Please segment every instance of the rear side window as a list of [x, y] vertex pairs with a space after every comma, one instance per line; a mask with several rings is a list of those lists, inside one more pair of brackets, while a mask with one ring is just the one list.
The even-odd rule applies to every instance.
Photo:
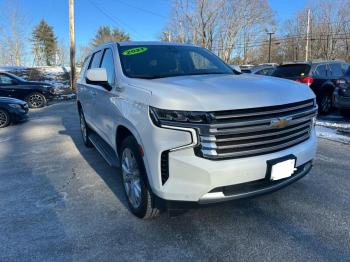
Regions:
[[277, 67], [277, 68], [272, 75], [278, 77], [287, 77], [285, 78], [294, 77], [299, 77], [305, 75], [305, 76], [309, 74], [311, 66], [307, 64], [291, 64], [289, 65], [284, 65]]
[[341, 68], [342, 66], [342, 71], [345, 76], [350, 76], [350, 65], [345, 63], [342, 63]]
[[108, 83], [112, 86], [114, 85], [115, 81], [115, 67], [114, 63], [113, 54], [111, 49], [105, 49], [101, 65], [101, 68], [105, 68], [107, 72], [108, 79]]
[[342, 73], [341, 64], [339, 63], [332, 63], [331, 65], [330, 63], [330, 68], [332, 77], [339, 77], [343, 76], [343, 71]]
[[327, 74], [326, 65], [318, 65], [315, 70], [314, 73], [314, 77], [320, 78], [323, 79], [327, 77]]
[[100, 64], [102, 55], [102, 51], [97, 51], [99, 52], [94, 53], [92, 59], [90, 63], [89, 69], [98, 68], [100, 67]]

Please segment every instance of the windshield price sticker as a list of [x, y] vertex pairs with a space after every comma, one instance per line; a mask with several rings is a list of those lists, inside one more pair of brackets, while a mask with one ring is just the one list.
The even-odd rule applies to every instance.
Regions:
[[139, 47], [135, 48], [129, 49], [123, 52], [122, 54], [125, 55], [134, 55], [142, 53], [147, 51], [149, 49], [145, 47]]

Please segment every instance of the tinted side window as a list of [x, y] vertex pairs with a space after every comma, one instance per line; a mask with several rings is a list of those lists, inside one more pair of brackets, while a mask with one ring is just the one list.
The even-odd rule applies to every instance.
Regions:
[[350, 76], [350, 65], [345, 63], [341, 63], [343, 64], [341, 65], [343, 74], [347, 76]]
[[338, 77], [343, 76], [343, 73], [341, 69], [341, 64], [339, 63], [332, 63], [331, 65], [330, 63], [330, 68], [332, 77]]
[[108, 82], [111, 86], [114, 85], [115, 81], [115, 68], [113, 54], [111, 49], [105, 49], [102, 61], [101, 68], [105, 68], [106, 69], [108, 78]]
[[89, 69], [98, 68], [100, 67], [100, 64], [102, 55], [102, 51], [97, 51], [99, 52], [94, 53], [92, 59], [90, 63]]
[[315, 77], [317, 77], [323, 79], [327, 77], [327, 74], [326, 65], [319, 65], [315, 70]]
[[13, 83], [12, 78], [9, 77], [5, 75], [1, 74], [0, 75], [0, 85], [11, 85]]
[[311, 67], [310, 65], [306, 64], [288, 64], [286, 65], [278, 66], [272, 75], [278, 77], [295, 77], [306, 76], [309, 74]]

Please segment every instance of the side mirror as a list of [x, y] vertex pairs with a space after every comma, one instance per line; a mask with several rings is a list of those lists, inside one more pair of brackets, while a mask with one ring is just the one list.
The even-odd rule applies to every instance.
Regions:
[[237, 65], [231, 65], [231, 68], [235, 71], [239, 73], [242, 73], [241, 68]]
[[14, 79], [11, 80], [12, 84], [13, 85], [18, 85], [18, 81]]
[[112, 88], [108, 82], [108, 78], [106, 69], [104, 68], [93, 68], [95, 69], [91, 69], [87, 70], [86, 76], [86, 80], [87, 84], [98, 85], [103, 87], [109, 91], [112, 89]]

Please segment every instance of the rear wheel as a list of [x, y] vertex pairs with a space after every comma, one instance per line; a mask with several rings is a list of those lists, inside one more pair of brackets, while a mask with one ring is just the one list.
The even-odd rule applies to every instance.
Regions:
[[122, 143], [120, 153], [120, 158], [123, 183], [125, 193], [128, 203], [130, 209], [133, 214], [138, 217], [143, 219], [147, 219], [157, 217], [160, 213], [159, 209], [155, 206], [155, 197], [149, 188], [147, 181], [147, 175], [140, 152], [139, 145], [133, 137], [129, 136]]
[[321, 97], [319, 105], [319, 113], [325, 115], [330, 113], [332, 108], [332, 96], [329, 94], [325, 94]]
[[0, 109], [0, 128], [2, 128], [7, 127], [10, 123], [11, 121], [9, 113], [5, 110], [4, 109]]
[[84, 114], [83, 114], [82, 110], [79, 110], [80, 122], [80, 128], [83, 140], [84, 143], [86, 147], [90, 147], [89, 148], [93, 146], [89, 138], [90, 129], [87, 124], [85, 120]]
[[44, 107], [47, 103], [47, 101], [44, 95], [40, 93], [36, 92], [29, 95], [26, 100], [30, 108], [40, 108]]

